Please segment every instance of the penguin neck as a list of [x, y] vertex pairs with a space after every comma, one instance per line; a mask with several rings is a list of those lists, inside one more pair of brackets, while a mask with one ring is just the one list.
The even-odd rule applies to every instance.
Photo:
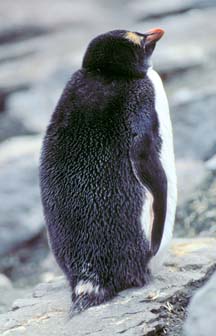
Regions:
[[97, 62], [92, 64], [85, 61], [82, 66], [83, 70], [94, 75], [99, 75], [107, 79], [120, 80], [132, 80], [141, 79], [145, 77], [150, 66], [151, 68], [152, 64], [150, 57], [143, 61], [145, 62], [139, 64], [119, 62], [118, 63], [110, 62], [106, 63], [100, 62], [102, 63], [97, 64]]
[[108, 65], [102, 66], [104, 65], [93, 66], [86, 64], [83, 62], [82, 68], [83, 70], [91, 75], [96, 76], [100, 76], [104, 78], [104, 79], [113, 80], [133, 80], [145, 78], [149, 69], [153, 68], [152, 60], [149, 56], [144, 62], [144, 63], [140, 65], [139, 64], [132, 66], [134, 65], [128, 64], [130, 65], [121, 64], [117, 64], [111, 63]]
[[132, 68], [125, 69], [122, 71], [115, 71], [115, 69], [104, 68], [100, 69], [101, 68], [93, 69], [84, 68], [84, 70], [93, 75], [99, 75], [105, 78], [106, 79], [120, 80], [124, 79], [125, 80], [129, 80], [140, 79], [145, 77], [148, 69], [142, 68], [134, 68], [130, 67]]

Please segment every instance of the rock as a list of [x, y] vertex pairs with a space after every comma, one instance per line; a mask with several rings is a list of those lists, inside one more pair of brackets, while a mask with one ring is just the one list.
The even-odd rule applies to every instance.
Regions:
[[[12, 0], [1, 5], [0, 12], [2, 19], [0, 29], [2, 37], [6, 36], [1, 48], [1, 61], [0, 82], [5, 86], [25, 84], [34, 84], [39, 80], [47, 79], [61, 64], [73, 69], [79, 67], [84, 49], [90, 38], [99, 33], [118, 26], [132, 29], [138, 28], [136, 23], [132, 22], [131, 13], [136, 12], [141, 18], [145, 14], [145, 23], [139, 26], [140, 31], [155, 26], [154, 15], [166, 18], [162, 20], [157, 17], [157, 25], [162, 24], [167, 31], [167, 36], [160, 42], [161, 46], [156, 53], [155, 61], [161, 72], [173, 72], [205, 64], [215, 55], [210, 51], [215, 50], [214, 39], [215, 28], [214, 23], [214, 8], [206, 9], [210, 6], [215, 6], [215, 2], [211, 0], [202, 1], [198, 0], [177, 0], [173, 1], [167, 0], [162, 3], [158, 0], [153, 3], [149, 0], [145, 1], [126, 2], [120, 1], [118, 5], [115, 1], [110, 1], [109, 6], [104, 6], [103, 2], [95, 0], [86, 1], [81, 0], [76, 5], [65, 0], [53, 3], [49, 0], [37, 2], [37, 7], [33, 2], [29, 8], [29, 1], [22, 0], [22, 12], [19, 5], [13, 5], [13, 11], [11, 10]], [[212, 34], [207, 39], [202, 27], [206, 22]], [[178, 14], [179, 10], [183, 15], [165, 17], [164, 14], [172, 12]], [[182, 39], [182, 26], [191, 34], [185, 34]], [[187, 57], [183, 57], [185, 48], [187, 48]], [[192, 8], [196, 10], [186, 12]], [[17, 33], [19, 38], [18, 44], [17, 39]], [[7, 42], [8, 33], [10, 37]], [[146, 21], [150, 17], [151, 21]], [[17, 76], [13, 76], [16, 71]]]
[[[75, 4], [64, 0], [60, 3], [49, 0], [39, 0], [36, 5], [32, 2], [30, 7], [28, 0], [21, 0], [22, 6], [14, 6], [13, 2], [11, 0], [0, 6], [0, 16], [7, 19], [1, 21], [0, 26], [0, 92], [15, 90], [19, 91], [2, 98], [2, 109], [6, 110], [7, 114], [2, 120], [4, 128], [0, 126], [0, 140], [24, 133], [30, 134], [44, 131], [46, 125], [67, 80], [81, 65], [83, 54], [90, 40], [101, 32], [109, 30], [115, 26], [129, 24], [129, 14], [124, 7], [120, 10], [114, 1], [110, 1], [108, 7], [95, 0], [82, 0]], [[24, 86], [27, 90], [19, 90]]]
[[[206, 34], [202, 31], [203, 24], [206, 25], [210, 24], [211, 28], [208, 28], [212, 31], [216, 30], [213, 19], [216, 11], [215, 7], [210, 9], [194, 10], [178, 16], [170, 16], [165, 18], [134, 24], [133, 29], [137, 31], [144, 31], [155, 26], [161, 26], [165, 29], [166, 33], [164, 37], [160, 42], [160, 47], [156, 48], [153, 59], [155, 67], [167, 78], [170, 78], [186, 71], [194, 69], [199, 73], [202, 67], [206, 67], [210, 62], [214, 62], [214, 55], [216, 47], [213, 39], [213, 35], [206, 37]], [[182, 34], [182, 27], [184, 27], [184, 32], [189, 32]], [[145, 10], [145, 3], [142, 1], [144, 10]], [[185, 49], [188, 52], [185, 54]]]
[[181, 104], [177, 106], [173, 107], [174, 113], [171, 115], [173, 116], [174, 130], [175, 137], [174, 138], [176, 152], [178, 157], [189, 158], [203, 160], [210, 150], [213, 144], [216, 143], [216, 132], [215, 134], [216, 122], [215, 116], [216, 100], [215, 95], [204, 98], [197, 97], [196, 102], [191, 102], [187, 104]]
[[167, 0], [163, 1], [163, 3], [159, 0], [153, 2], [150, 0], [146, 0], [144, 4], [142, 0], [136, 0], [132, 2], [129, 2], [128, 6], [133, 15], [139, 20], [145, 20], [159, 19], [165, 17], [177, 15], [185, 13], [193, 9], [205, 8], [208, 7], [215, 6], [214, 0], [173, 0], [175, 1]]
[[3, 89], [4, 90], [0, 90], [0, 113], [4, 111], [5, 109], [6, 101], [8, 94], [8, 92], [7, 91]]
[[[83, 54], [89, 41], [100, 32], [104, 32], [110, 29], [113, 29], [114, 23], [110, 24], [108, 23], [104, 25], [99, 25], [97, 30], [92, 28], [84, 31], [82, 27], [77, 30], [71, 29], [61, 32], [56, 32], [55, 34], [42, 36], [5, 47], [5, 44], [0, 49], [0, 87], [5, 88], [25, 86], [29, 87], [49, 78], [55, 70], [63, 65], [68, 68], [68, 72], [80, 68]], [[172, 34], [172, 27], [168, 34], [170, 41], [167, 42], [168, 36], [165, 41], [161, 41], [162, 47], [157, 49], [154, 58], [156, 67], [164, 74], [172, 76], [182, 70], [186, 70], [192, 68], [198, 68], [205, 63], [208, 49], [204, 50], [195, 40], [193, 44], [187, 46], [188, 50], [188, 54], [187, 58], [183, 58], [182, 43], [179, 39], [175, 43], [176, 33]], [[155, 25], [155, 23], [138, 27], [131, 25], [131, 29], [143, 31]], [[128, 27], [128, 22], [122, 22], [122, 18], [120, 23], [115, 23], [116, 27], [120, 26], [124, 27]], [[73, 43], [69, 43], [72, 39]]]
[[198, 235], [207, 236], [216, 236], [216, 215], [215, 200], [216, 180], [216, 176], [215, 172], [211, 172], [213, 173], [208, 173], [206, 177], [203, 181], [194, 191], [190, 196], [187, 202], [183, 204], [178, 208], [177, 212], [175, 228], [175, 234], [178, 236], [182, 236], [193, 237]]
[[216, 68], [212, 65], [204, 67], [198, 71], [192, 70], [188, 71], [187, 73], [181, 74], [165, 82], [168, 95], [174, 130], [175, 149], [176, 153], [179, 158], [189, 158], [203, 160], [210, 158], [216, 151], [216, 139], [213, 129], [215, 126], [214, 112], [216, 107], [216, 85], [214, 73]]
[[5, 276], [6, 275], [0, 273], [0, 314], [1, 314], [8, 311], [12, 304], [13, 301], [17, 299], [21, 296], [26, 295], [27, 292], [25, 288], [25, 290], [14, 288], [12, 283], [9, 278]]
[[210, 280], [200, 289], [196, 292], [190, 303], [188, 310], [188, 316], [184, 328], [185, 336], [215, 336], [216, 324], [215, 314], [216, 310], [216, 273], [214, 273]]
[[35, 86], [28, 90], [24, 91], [18, 92], [10, 96], [7, 102], [7, 116], [9, 116], [11, 120], [19, 120], [19, 122], [26, 131], [33, 133], [39, 133], [45, 131], [46, 128], [52, 113], [54, 110], [58, 100], [68, 79], [70, 75], [70, 70], [66, 75], [63, 69], [61, 72], [59, 71], [46, 81], [39, 83]]
[[[145, 16], [152, 16], [149, 20], [134, 24], [133, 30], [138, 31], [144, 31], [155, 26], [162, 26], [166, 32], [160, 43], [156, 48], [153, 55], [153, 61], [155, 69], [159, 71], [164, 80], [169, 99], [174, 131], [175, 150], [177, 158], [203, 160], [212, 155], [212, 147], [216, 148], [216, 136], [215, 132], [216, 122], [215, 116], [216, 102], [215, 58], [216, 48], [216, 44], [212, 41], [212, 36], [207, 38], [203, 32], [203, 21], [207, 26], [209, 21], [216, 34], [213, 16], [216, 12], [216, 8], [204, 8], [211, 5], [215, 7], [216, 1], [178, 1], [170, 1], [168, 0], [162, 3], [158, 1], [154, 2], [150, 1], [139, 1], [137, 13], [146, 13]], [[173, 11], [175, 12], [184, 10], [188, 5], [196, 9], [187, 11], [179, 15], [170, 15], [164, 16], [163, 13]], [[163, 16], [154, 20], [152, 10]], [[131, 2], [128, 4], [132, 7], [136, 6], [136, 2]], [[186, 33], [182, 34], [182, 26]], [[202, 10], [199, 6], [203, 6]]]
[[9, 277], [8, 279], [4, 274], [0, 274], [0, 289], [2, 289], [2, 288], [10, 290], [12, 288], [12, 284], [10, 280], [9, 281]]
[[19, 116], [17, 118], [14, 116], [10, 115], [7, 113], [3, 113], [1, 114], [0, 115], [0, 142], [1, 142], [11, 137], [21, 135], [26, 135], [34, 133], [30, 130], [29, 126], [28, 128], [25, 128], [24, 124]]
[[43, 230], [44, 224], [41, 207], [38, 180], [38, 170], [39, 152], [41, 145], [41, 137], [26, 136], [24, 137], [16, 137], [4, 142], [0, 146], [0, 186], [1, 184], [0, 195], [1, 200], [0, 207], [0, 211], [1, 215], [0, 220], [1, 241], [0, 248], [0, 255], [4, 255], [24, 242], [31, 240]]
[[178, 184], [178, 206], [182, 205], [190, 199], [191, 195], [203, 181], [207, 176], [208, 171], [202, 161], [188, 158], [180, 158], [176, 160], [176, 165]]
[[213, 156], [213, 157], [206, 162], [206, 166], [209, 170], [214, 171], [216, 171], [216, 155]]
[[62, 272], [57, 263], [52, 253], [49, 253], [45, 259], [41, 262], [41, 270], [40, 281], [43, 282], [49, 282], [59, 275], [62, 275]]
[[2, 314], [10, 310], [11, 308], [12, 303], [17, 299], [28, 293], [28, 290], [26, 289], [17, 289], [13, 287], [11, 288], [2, 288], [0, 285], [0, 314]]
[[[41, 32], [41, 27], [46, 31], [60, 30], [69, 27], [74, 30], [78, 26], [88, 29], [94, 19], [97, 24], [114, 19], [112, 18], [102, 16], [106, 10], [109, 14], [110, 8], [106, 9], [101, 1], [93, 0], [86, 1], [84, 0], [74, 3], [63, 0], [60, 4], [58, 1], [46, 0], [47, 1], [38, 0], [37, 3], [31, 2], [31, 7], [28, 0], [21, 0], [19, 5], [14, 3], [13, 0], [8, 0], [7, 3], [1, 3], [0, 14], [2, 18], [0, 27], [1, 31], [8, 31], [9, 27], [15, 27], [17, 32], [18, 27], [35, 27], [40, 28], [39, 32]], [[96, 16], [94, 11], [96, 7], [99, 10]], [[113, 8], [113, 1], [111, 1], [111, 5]], [[115, 18], [115, 13], [113, 13], [113, 17]], [[24, 29], [23, 33], [25, 33]]]
[[[15, 6], [13, 1], [11, 0], [1, 5], [0, 12], [2, 19], [0, 25], [1, 36], [7, 43], [0, 44], [0, 85], [6, 87], [24, 85], [34, 85], [38, 81], [45, 80], [62, 64], [72, 69], [80, 67], [81, 59], [85, 48], [90, 39], [101, 32], [109, 30], [119, 25], [123, 27], [130, 22], [129, 15], [124, 5], [120, 10], [114, 1], [109, 1], [109, 6], [105, 6], [101, 1], [93, 0], [86, 1], [82, 0], [76, 3], [65, 0], [60, 2], [49, 0], [39, 0], [37, 4], [31, 1], [31, 7], [28, 0], [21, 0], [21, 4]], [[17, 39], [17, 30], [19, 41], [15, 43]]]
[[128, 336], [137, 335], [152, 335], [157, 331], [162, 333], [163, 331], [172, 336], [180, 334], [186, 306], [196, 287], [201, 285], [212, 272], [215, 267], [216, 239], [195, 239], [193, 240], [178, 240], [174, 242], [171, 251], [166, 263], [162, 268], [160, 273], [155, 277], [153, 282], [146, 287], [141, 289], [133, 289], [124, 291], [111, 301], [105, 304], [91, 308], [69, 320], [68, 315], [70, 304], [70, 291], [63, 277], [57, 278], [48, 283], [38, 285], [30, 295], [26, 295], [26, 297], [15, 301], [12, 306], [12, 311], [5, 314], [0, 315], [0, 331], [2, 336], [19, 335], [33, 336], [39, 335], [44, 336], [48, 334], [52, 331], [52, 335], [61, 335], [68, 336], [75, 335], [79, 336], [84, 335], [103, 335], [107, 336], [119, 334], [124, 334]]

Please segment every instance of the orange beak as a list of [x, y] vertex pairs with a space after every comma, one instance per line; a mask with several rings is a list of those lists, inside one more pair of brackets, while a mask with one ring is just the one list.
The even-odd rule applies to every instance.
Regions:
[[147, 43], [156, 42], [164, 35], [165, 31], [163, 29], [159, 28], [154, 28], [148, 31], [144, 34], [146, 37], [145, 42]]

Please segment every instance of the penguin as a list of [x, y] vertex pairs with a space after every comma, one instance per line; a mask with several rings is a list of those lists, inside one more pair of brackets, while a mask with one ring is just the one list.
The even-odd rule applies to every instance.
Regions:
[[127, 288], [142, 287], [150, 281], [154, 259], [164, 253], [171, 239], [174, 222], [176, 202], [176, 180], [171, 123], [166, 95], [160, 77], [152, 68], [151, 57], [157, 42], [165, 34], [162, 28], [155, 28], [143, 33], [121, 30], [115, 30], [99, 35], [90, 42], [84, 55], [81, 69], [74, 73], [65, 88], [48, 125], [42, 147], [40, 163], [40, 184], [43, 209], [50, 245], [57, 262], [67, 277], [72, 293], [72, 314], [78, 313], [89, 307], [101, 304], [111, 299], [119, 292]]

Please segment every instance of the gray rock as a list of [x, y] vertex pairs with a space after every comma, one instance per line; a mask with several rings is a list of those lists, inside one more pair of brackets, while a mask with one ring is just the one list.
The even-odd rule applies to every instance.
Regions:
[[[137, 31], [143, 31], [156, 26], [160, 26], [164, 28], [166, 32], [165, 36], [160, 42], [160, 47], [156, 48], [154, 55], [154, 64], [157, 69], [168, 78], [187, 70], [194, 69], [199, 72], [202, 66], [206, 67], [209, 62], [214, 62], [214, 56], [216, 47], [213, 35], [206, 37], [206, 35], [203, 31], [203, 25], [210, 25], [209, 29], [215, 32], [216, 28], [214, 24], [214, 19], [216, 8], [211, 9], [195, 10], [182, 15], [169, 17], [135, 24], [133, 28]], [[185, 30], [181, 30], [183, 26]], [[184, 53], [186, 49], [188, 53]]]
[[159, 274], [155, 277], [153, 282], [145, 288], [128, 290], [122, 292], [113, 300], [105, 304], [92, 308], [74, 317], [70, 321], [68, 314], [70, 303], [70, 292], [64, 278], [60, 277], [48, 283], [40, 284], [32, 293], [24, 298], [15, 301], [12, 306], [12, 311], [5, 314], [0, 315], [0, 331], [3, 336], [18, 335], [34, 336], [39, 335], [44, 336], [49, 334], [69, 336], [74, 335], [103, 335], [107, 336], [119, 334], [124, 334], [128, 336], [137, 335], [153, 335], [154, 332], [163, 330], [172, 335], [177, 335], [176, 330], [180, 330], [184, 314], [180, 320], [176, 318], [181, 310], [183, 313], [189, 299], [192, 294], [193, 288], [200, 284], [205, 280], [207, 272], [209, 272], [215, 267], [216, 239], [195, 239], [193, 240], [179, 240], [174, 242], [169, 256], [166, 263]]
[[[49, 77], [56, 69], [63, 64], [72, 69], [80, 67], [81, 59], [85, 48], [91, 38], [101, 32], [112, 29], [118, 26], [124, 27], [130, 23], [129, 15], [124, 5], [120, 10], [112, 0], [107, 7], [102, 1], [94, 0], [82, 0], [76, 3], [65, 0], [60, 2], [48, 0], [44, 1], [40, 0], [36, 4], [31, 1], [31, 7], [28, 0], [21, 0], [22, 5], [14, 5], [11, 0], [1, 5], [0, 16], [6, 20], [1, 20], [0, 27], [0, 31], [3, 39], [4, 35], [10, 36], [8, 43], [0, 44], [0, 83], [6, 87], [17, 86], [25, 84], [34, 84]], [[19, 38], [19, 43], [15, 43], [17, 31], [20, 31]]]
[[43, 282], [48, 282], [52, 280], [57, 276], [62, 275], [62, 271], [57, 264], [57, 263], [52, 253], [49, 253], [47, 257], [41, 262], [41, 268], [40, 281]]
[[0, 274], [0, 314], [7, 312], [10, 308], [13, 302], [20, 297], [27, 294], [28, 291], [25, 288], [25, 290], [14, 288], [12, 283], [9, 278], [7, 278], [4, 274]]
[[175, 137], [175, 146], [176, 152], [179, 157], [198, 159], [203, 160], [208, 153], [211, 149], [213, 144], [216, 143], [216, 132], [215, 134], [216, 124], [215, 112], [216, 104], [216, 99], [215, 94], [211, 96], [203, 97], [197, 97], [196, 101], [193, 101], [186, 104], [181, 104], [177, 105], [173, 108], [174, 112], [173, 117]]
[[192, 193], [189, 198], [185, 203], [181, 204], [177, 211], [176, 221], [175, 226], [175, 235], [180, 236], [194, 237], [198, 235], [207, 236], [211, 236], [216, 237], [216, 227], [215, 222], [216, 214], [215, 199], [216, 181], [216, 177], [215, 172], [209, 172], [206, 176], [202, 182]]
[[196, 191], [196, 190], [199, 186], [204, 180], [207, 177], [208, 171], [203, 162], [203, 161], [190, 158], [180, 158], [176, 160], [176, 167], [178, 183], [178, 205], [180, 206], [184, 206], [184, 202], [185, 204], [190, 198], [192, 193]]
[[216, 313], [216, 272], [210, 279], [201, 289], [199, 289], [196, 293], [192, 299], [188, 309], [188, 316], [184, 328], [185, 336], [215, 336], [216, 324], [215, 311]]
[[1, 290], [2, 288], [10, 290], [12, 287], [12, 283], [5, 275], [0, 273], [0, 286]]
[[[63, 85], [59, 87], [51, 86], [39, 85], [34, 87], [27, 91], [14, 94], [8, 99], [8, 114], [11, 120], [18, 119], [23, 128], [30, 132], [34, 132], [38, 133], [43, 132], [46, 128], [52, 112], [53, 112], [58, 99], [65, 84], [61, 84]], [[25, 102], [25, 104], [22, 103]]]
[[32, 133], [32, 131], [29, 131], [29, 127], [26, 129], [20, 117], [18, 115], [17, 119], [16, 117], [12, 115], [8, 115], [10, 114], [5, 112], [0, 114], [0, 142], [1, 142], [11, 137], [21, 135], [27, 135], [30, 133]]
[[[5, 21], [1, 22], [0, 28], [2, 32], [9, 27], [16, 32], [19, 28], [24, 31], [32, 30], [35, 26], [35, 30], [44, 30], [44, 34], [27, 39], [23, 38], [19, 43], [12, 43], [2, 46], [1, 55], [3, 65], [0, 74], [0, 82], [7, 86], [34, 83], [39, 80], [45, 79], [62, 64], [73, 69], [79, 67], [84, 49], [90, 38], [100, 32], [119, 26], [124, 26], [132, 29], [138, 27], [133, 27], [131, 16], [131, 9], [121, 3], [117, 6], [115, 2], [111, 2], [109, 8], [105, 7], [103, 2], [95, 1], [80, 1], [80, 3], [75, 5], [64, 0], [63, 3], [56, 3], [51, 14], [47, 17], [46, 13], [51, 5], [49, 0], [37, 3], [37, 8], [32, 7], [30, 11], [27, 1], [23, 1], [23, 10], [19, 16], [14, 14], [16, 11], [10, 11], [10, 14]], [[155, 61], [160, 70], [164, 72], [194, 67], [204, 63], [211, 50], [215, 48], [210, 36], [214, 36], [214, 25], [211, 19], [214, 15], [213, 10], [209, 11], [196, 11], [177, 17], [171, 17], [164, 21], [157, 20], [157, 25], [161, 24], [166, 28], [168, 33], [161, 46], [160, 50], [156, 54]], [[197, 6], [197, 1], [167, 1], [161, 6], [158, 0], [158, 4], [148, 1], [143, 5], [143, 10], [149, 15], [153, 9], [159, 12], [169, 10], [170, 6], [176, 8], [181, 7], [190, 6], [190, 3]], [[207, 39], [202, 29], [203, 20], [212, 26], [210, 29], [212, 33]], [[151, 26], [155, 26], [155, 22], [152, 21], [139, 26], [140, 31], [147, 29]], [[10, 1], [5, 5], [1, 7], [2, 17], [4, 17], [10, 5]], [[191, 33], [185, 34], [182, 40], [182, 25]], [[182, 57], [186, 46], [187, 48], [187, 57]], [[15, 71], [18, 76], [13, 76]], [[110, 10], [112, 15], [108, 16]], [[93, 15], [97, 11], [97, 16]], [[25, 26], [21, 23], [25, 21]], [[72, 44], [67, 42], [72, 40]], [[9, 63], [4, 61], [9, 59]]]
[[[154, 53], [153, 59], [155, 68], [160, 72], [165, 80], [165, 84], [170, 104], [174, 130], [175, 149], [177, 158], [203, 160], [213, 155], [212, 149], [216, 143], [215, 127], [216, 125], [215, 116], [216, 102], [215, 62], [216, 45], [211, 36], [206, 38], [202, 31], [203, 29], [203, 23], [212, 25], [211, 29], [215, 30], [215, 26], [213, 16], [216, 10], [215, 8], [208, 9], [203, 7], [211, 5], [216, 5], [216, 1], [198, 1], [178, 1], [152, 2], [150, 1], [144, 2], [139, 1], [137, 13], [146, 13], [148, 17], [154, 16], [153, 10], [157, 14], [162, 14], [157, 20], [151, 19], [135, 25], [134, 29], [138, 31], [148, 29], [155, 26], [161, 26], [165, 29], [166, 33]], [[180, 15], [163, 15], [165, 13], [183, 11], [187, 6], [195, 8], [203, 6], [202, 9], [189, 10]], [[137, 6], [134, 2], [130, 6]]]
[[216, 155], [213, 156], [213, 157], [206, 162], [206, 166], [209, 170], [214, 171], [216, 171]]
[[[28, 0], [21, 0], [19, 5], [14, 3], [13, 0], [8, 0], [7, 3], [1, 3], [0, 14], [2, 18], [0, 28], [3, 31], [8, 31], [9, 28], [14, 27], [18, 30], [18, 27], [42, 27], [45, 31], [62, 30], [68, 28], [76, 30], [77, 26], [87, 30], [91, 25], [93, 21], [96, 24], [117, 20], [118, 14], [114, 12], [112, 17], [105, 16], [102, 14], [112, 12], [114, 8], [120, 9], [123, 1], [119, 6], [115, 4], [115, 1], [111, 0], [110, 2], [110, 6], [105, 7], [106, 1], [91, 0], [87, 1], [85, 0], [81, 0], [78, 2], [74, 2], [63, 0], [61, 2], [49, 0], [44, 1], [42, 0], [38, 0], [37, 3], [31, 1], [31, 7]], [[98, 13], [95, 13], [95, 9], [97, 9]], [[13, 7], [13, 11], [9, 10]], [[122, 12], [125, 10], [122, 7]], [[25, 33], [24, 29], [23, 33]]]
[[39, 152], [41, 144], [41, 137], [25, 136], [27, 137], [16, 137], [4, 142], [0, 146], [0, 183], [1, 187], [0, 192], [0, 197], [1, 201], [0, 206], [0, 211], [1, 215], [0, 220], [1, 241], [0, 246], [0, 255], [3, 255], [21, 244], [35, 237], [43, 228], [44, 224], [41, 207], [38, 180], [38, 172]]
[[23, 128], [29, 132], [38, 133], [45, 131], [50, 118], [51, 114], [54, 110], [58, 100], [68, 79], [69, 79], [72, 70], [61, 67], [46, 80], [39, 83], [28, 90], [17, 92], [13, 94], [8, 98], [7, 105], [7, 116], [9, 116], [11, 120], [19, 120], [19, 121]]
[[165, 83], [169, 99], [174, 131], [175, 151], [178, 158], [184, 159], [201, 160], [210, 158], [216, 151], [216, 139], [214, 130], [215, 124], [214, 112], [216, 107], [216, 86], [214, 73], [216, 67], [210, 64], [198, 70], [191, 70], [185, 73], [180, 74]]
[[159, 0], [154, 1], [148, 0], [144, 2], [141, 0], [136, 0], [132, 2], [129, 2], [128, 6], [133, 15], [139, 20], [146, 20], [159, 19], [164, 17], [177, 15], [182, 14], [189, 11], [193, 9], [197, 9], [215, 6], [216, 4], [214, 0], [165, 0], [162, 2]]
[[[80, 68], [84, 51], [91, 38], [101, 32], [112, 29], [116, 26], [123, 26], [130, 23], [129, 15], [124, 6], [120, 10], [114, 1], [110, 1], [108, 8], [103, 2], [96, 0], [85, 1], [81, 0], [77, 4], [64, 0], [60, 3], [49, 0], [43, 1], [39, 0], [36, 7], [33, 2], [29, 8], [29, 1], [22, 0], [22, 9], [20, 13], [20, 6], [15, 6], [11, 12], [12, 1], [0, 5], [0, 14], [3, 19], [6, 15], [7, 20], [2, 20], [0, 24], [0, 46], [0, 88], [9, 92], [13, 88], [17, 89], [24, 86], [29, 89], [8, 95], [6, 102], [7, 117], [3, 118], [4, 129], [0, 128], [0, 140], [6, 138], [11, 135], [23, 134], [22, 129], [28, 133], [42, 132], [45, 127], [67, 80], [76, 69]], [[20, 133], [17, 132], [17, 124], [20, 125]]]
[[17, 299], [28, 293], [28, 290], [26, 289], [17, 289], [13, 287], [11, 288], [2, 288], [0, 285], [0, 314], [2, 314], [8, 312], [11, 308], [13, 302]]

